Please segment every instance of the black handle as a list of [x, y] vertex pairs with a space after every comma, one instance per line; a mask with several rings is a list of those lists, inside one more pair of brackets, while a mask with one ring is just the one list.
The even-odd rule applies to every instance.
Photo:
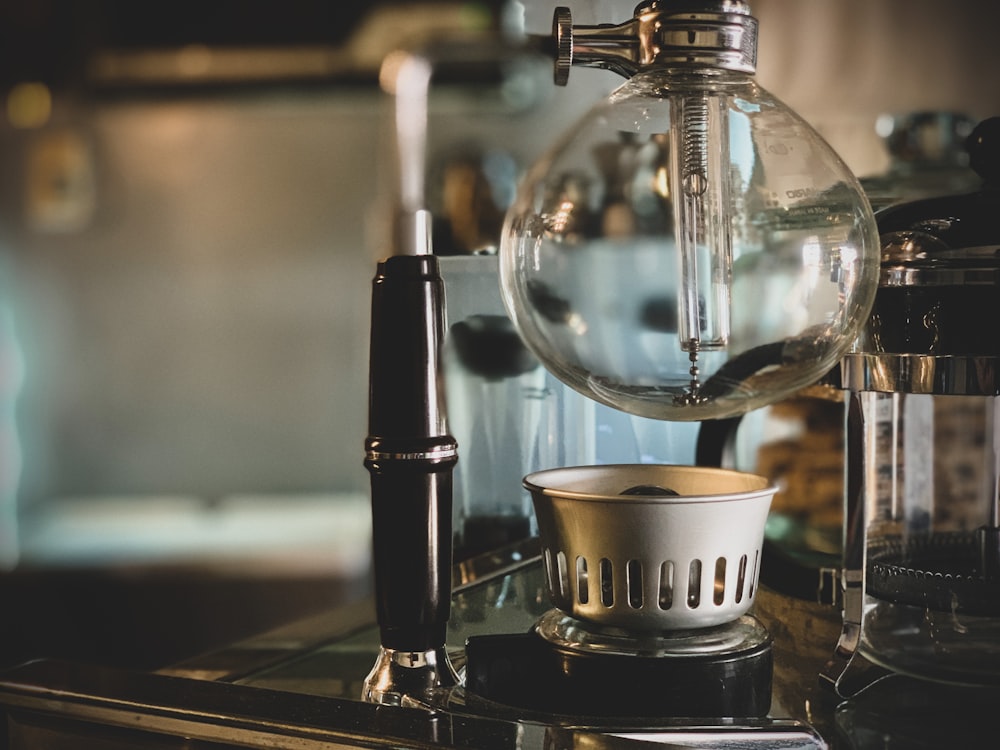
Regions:
[[444, 288], [436, 257], [428, 255], [390, 257], [380, 263], [373, 283], [369, 383], [369, 428], [365, 460], [371, 479], [376, 610], [383, 647], [404, 651], [423, 651], [444, 646], [451, 591], [452, 490], [451, 471], [457, 460], [456, 440], [448, 434], [439, 375], [440, 348], [444, 332]]

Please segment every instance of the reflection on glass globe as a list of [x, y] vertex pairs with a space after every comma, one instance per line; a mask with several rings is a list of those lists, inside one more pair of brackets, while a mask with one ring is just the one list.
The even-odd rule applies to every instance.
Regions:
[[562, 381], [599, 402], [640, 416], [683, 421], [732, 416], [775, 401], [825, 376], [851, 344], [871, 306], [877, 282], [878, 240], [872, 212], [854, 176], [816, 131], [742, 72], [689, 73], [656, 69], [637, 74], [596, 107], [529, 171], [506, 218], [501, 245], [501, 278], [506, 308], [530, 350]]

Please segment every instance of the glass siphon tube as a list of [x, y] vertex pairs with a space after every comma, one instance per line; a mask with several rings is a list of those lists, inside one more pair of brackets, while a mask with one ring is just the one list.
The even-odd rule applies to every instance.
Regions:
[[725, 103], [722, 98], [704, 93], [688, 93], [670, 99], [671, 174], [670, 186], [679, 269], [680, 289], [678, 296], [679, 339], [682, 351], [693, 352], [725, 349], [730, 335], [730, 294], [732, 274], [732, 244], [729, 212], [731, 208], [729, 185], [729, 139]]

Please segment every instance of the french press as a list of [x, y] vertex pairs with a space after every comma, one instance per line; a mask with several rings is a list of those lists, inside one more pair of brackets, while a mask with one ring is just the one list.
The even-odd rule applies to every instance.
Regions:
[[1000, 375], [1000, 117], [981, 122], [967, 139], [971, 165], [984, 180], [983, 188], [973, 193], [921, 200], [890, 207], [877, 214], [882, 248], [880, 284], [869, 321], [853, 352], [842, 361], [842, 377], [847, 399], [845, 492], [844, 627], [835, 655], [824, 675], [843, 696], [854, 695], [882, 677], [893, 674], [967, 685], [1000, 685]]

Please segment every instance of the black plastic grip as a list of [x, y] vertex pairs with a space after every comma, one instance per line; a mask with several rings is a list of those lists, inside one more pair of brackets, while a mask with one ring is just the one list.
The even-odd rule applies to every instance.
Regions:
[[444, 332], [444, 289], [436, 257], [428, 255], [394, 256], [380, 263], [373, 283], [369, 383], [369, 426], [365, 462], [371, 478], [376, 609], [383, 647], [407, 651], [423, 651], [444, 646], [451, 596], [452, 469], [457, 460], [455, 439], [448, 434], [440, 380], [440, 350]]
[[374, 529], [373, 542], [377, 616], [382, 646], [403, 651], [425, 651], [443, 646], [450, 612], [451, 556], [451, 465], [416, 462], [366, 462], [371, 473], [373, 523]]

